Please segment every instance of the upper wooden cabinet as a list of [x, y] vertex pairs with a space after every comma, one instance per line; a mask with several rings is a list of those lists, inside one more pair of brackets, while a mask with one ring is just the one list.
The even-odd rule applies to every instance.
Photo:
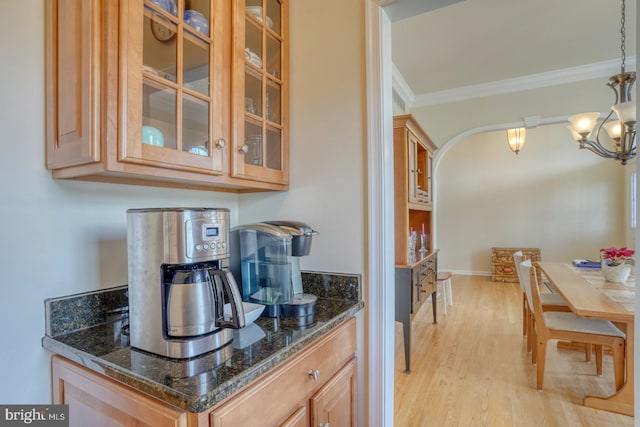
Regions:
[[47, 166], [55, 177], [210, 189], [253, 190], [284, 190], [288, 189], [287, 54], [287, 2], [278, 0], [52, 0], [46, 2], [47, 44], [46, 102]]
[[414, 262], [416, 257], [409, 251], [409, 236], [411, 228], [416, 231], [417, 237], [416, 251], [421, 249], [420, 235], [424, 226], [426, 236], [425, 251], [432, 251], [431, 241], [432, 231], [433, 189], [434, 185], [433, 172], [433, 154], [437, 147], [423, 129], [411, 115], [394, 116], [394, 197], [395, 219], [395, 264], [401, 266], [405, 266]]
[[288, 54], [288, 2], [280, 0], [246, 0], [246, 6], [244, 1], [236, 2], [234, 13], [233, 90], [234, 134], [232, 146], [233, 156], [232, 176], [283, 183], [288, 182]]
[[396, 190], [406, 198], [406, 202], [411, 208], [420, 209], [432, 209], [433, 183], [432, 175], [433, 161], [433, 154], [437, 147], [422, 128], [411, 115], [394, 116], [394, 177], [401, 186], [396, 185]]

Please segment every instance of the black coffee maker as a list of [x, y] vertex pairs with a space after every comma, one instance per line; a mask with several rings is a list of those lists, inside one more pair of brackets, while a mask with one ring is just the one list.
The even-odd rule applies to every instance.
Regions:
[[233, 228], [231, 232], [231, 248], [230, 267], [235, 276], [242, 278], [242, 300], [266, 305], [261, 316], [276, 318], [280, 316], [294, 319], [300, 327], [314, 323], [317, 299], [315, 295], [304, 293], [299, 261], [300, 257], [309, 255], [311, 249], [312, 237], [318, 233], [305, 223], [294, 221], [265, 221], [260, 223], [246, 224]]

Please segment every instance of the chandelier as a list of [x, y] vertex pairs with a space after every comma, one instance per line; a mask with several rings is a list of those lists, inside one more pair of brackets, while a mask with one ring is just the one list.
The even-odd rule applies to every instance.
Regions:
[[[592, 112], [575, 115], [568, 118], [571, 125], [568, 127], [573, 137], [579, 144], [580, 148], [585, 148], [602, 157], [619, 160], [623, 166], [636, 155], [636, 107], [632, 99], [633, 86], [636, 78], [636, 72], [625, 72], [625, 0], [622, 0], [621, 15], [621, 73], [611, 76], [607, 85], [615, 92], [615, 101], [608, 115], [600, 123], [595, 131], [594, 139], [587, 139], [596, 126], [600, 113]], [[607, 149], [600, 142], [600, 135], [603, 127], [614, 142], [614, 150]], [[612, 118], [614, 111], [617, 117]]]

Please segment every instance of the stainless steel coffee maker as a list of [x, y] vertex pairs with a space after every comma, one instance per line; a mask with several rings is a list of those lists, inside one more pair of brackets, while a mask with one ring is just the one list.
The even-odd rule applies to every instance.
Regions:
[[265, 305], [262, 316], [276, 318], [280, 316], [293, 318], [300, 327], [313, 324], [316, 308], [317, 297], [303, 292], [302, 280], [299, 261], [300, 257], [308, 255], [311, 247], [312, 237], [318, 233], [306, 224], [298, 221], [266, 221], [264, 222], [241, 225], [233, 229], [231, 233], [232, 250], [231, 255], [231, 268], [235, 275], [242, 278], [242, 295], [244, 300]]
[[[128, 272], [129, 284], [130, 340], [132, 347], [167, 357], [180, 359], [193, 357], [220, 348], [232, 340], [233, 334], [229, 328], [241, 328], [245, 325], [241, 294], [228, 267], [229, 249], [229, 210], [216, 208], [156, 208], [152, 209], [128, 209], [127, 214]], [[232, 318], [225, 319], [223, 314], [225, 302], [231, 305]]]

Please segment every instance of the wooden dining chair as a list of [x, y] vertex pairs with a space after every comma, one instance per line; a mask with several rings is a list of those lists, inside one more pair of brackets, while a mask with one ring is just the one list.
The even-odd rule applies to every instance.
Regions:
[[[535, 363], [535, 357], [532, 351], [533, 343], [531, 335], [529, 331], [533, 328], [534, 319], [532, 310], [527, 300], [522, 277], [518, 267], [526, 258], [520, 250], [513, 253], [513, 259], [518, 279], [521, 287], [522, 293], [523, 336], [527, 336], [527, 351], [532, 353], [532, 363]], [[544, 311], [570, 311], [569, 307], [559, 294], [555, 293], [545, 293], [540, 295], [543, 308]], [[585, 348], [585, 356], [587, 361], [590, 361], [591, 351], [591, 347]]]
[[624, 383], [624, 366], [625, 334], [621, 331], [610, 321], [582, 318], [571, 312], [543, 311], [536, 271], [531, 265], [530, 260], [525, 260], [518, 265], [523, 280], [528, 301], [533, 310], [535, 325], [530, 332], [534, 338], [534, 347], [537, 363], [537, 373], [536, 384], [538, 390], [542, 390], [546, 358], [547, 342], [553, 339], [592, 344], [596, 347], [596, 362], [598, 375], [602, 373], [602, 346], [611, 347], [613, 357], [614, 373], [616, 390], [620, 389]]

